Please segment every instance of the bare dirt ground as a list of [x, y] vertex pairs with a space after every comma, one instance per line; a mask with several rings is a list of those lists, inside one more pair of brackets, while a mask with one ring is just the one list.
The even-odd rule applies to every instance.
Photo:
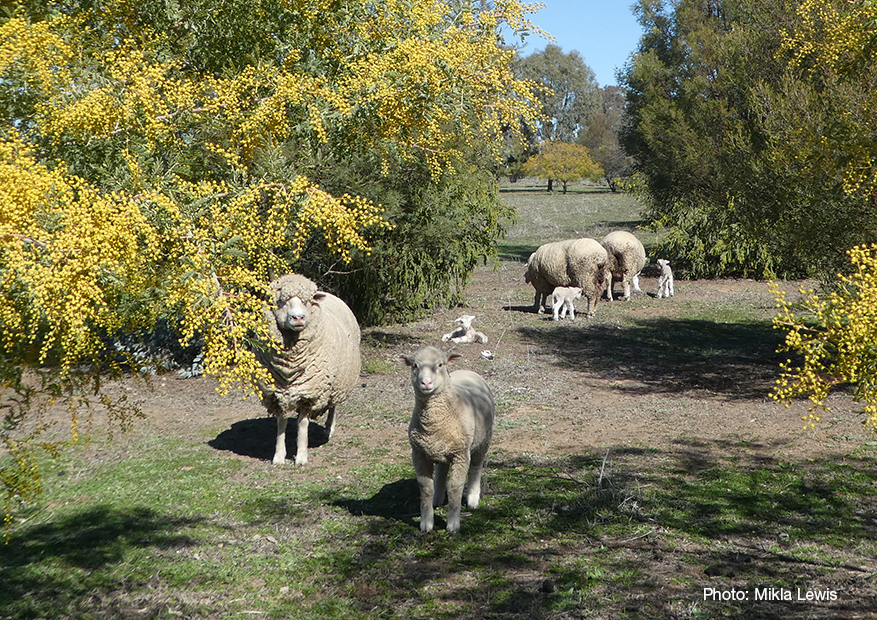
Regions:
[[[362, 384], [339, 409], [338, 428], [333, 440], [324, 444], [319, 428], [312, 427], [311, 472], [321, 472], [323, 464], [362, 463], [362, 447], [384, 446], [392, 460], [408, 451], [406, 429], [413, 401], [406, 368], [399, 358], [426, 343], [463, 355], [454, 365], [483, 373], [494, 391], [499, 410], [492, 453], [554, 456], [600, 452], [632, 447], [674, 451], [695, 445], [708, 449], [756, 454], [775, 459], [805, 459], [850, 452], [868, 438], [857, 405], [844, 395], [830, 397], [831, 410], [815, 430], [802, 430], [807, 401], [784, 407], [767, 397], [784, 356], [774, 352], [781, 334], [763, 325], [743, 325], [712, 320], [708, 313], [746, 305], [769, 318], [774, 312], [774, 299], [764, 283], [747, 280], [677, 282], [676, 296], [668, 300], [655, 299], [656, 278], [641, 278], [643, 292], [628, 302], [600, 302], [595, 318], [555, 323], [550, 316], [531, 312], [532, 290], [523, 281], [519, 263], [501, 262], [498, 269], [481, 267], [466, 290], [467, 307], [440, 311], [415, 323], [363, 329]], [[183, 379], [170, 374], [155, 378], [150, 386], [130, 381], [117, 385], [145, 414], [127, 440], [135, 443], [145, 433], [171, 433], [193, 438], [216, 433], [209, 443], [219, 450], [263, 464], [273, 454], [273, 420], [266, 418], [257, 397], [219, 396], [212, 378]], [[453, 345], [439, 340], [461, 313], [476, 315], [475, 326], [489, 335], [488, 344]], [[294, 440], [289, 437], [289, 454], [294, 454]]]

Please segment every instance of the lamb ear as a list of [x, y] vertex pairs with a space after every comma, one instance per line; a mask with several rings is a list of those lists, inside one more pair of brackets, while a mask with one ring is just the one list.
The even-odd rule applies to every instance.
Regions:
[[462, 359], [462, 355], [458, 354], [454, 353], [456, 354], [450, 354], [448, 357], [448, 363], [452, 362], [458, 359]]
[[328, 293], [322, 291], [318, 291], [312, 297], [313, 301], [319, 302], [323, 300], [328, 294]]
[[402, 355], [398, 358], [403, 361], [404, 361], [407, 366], [413, 366], [413, 357], [411, 356], [406, 355]]

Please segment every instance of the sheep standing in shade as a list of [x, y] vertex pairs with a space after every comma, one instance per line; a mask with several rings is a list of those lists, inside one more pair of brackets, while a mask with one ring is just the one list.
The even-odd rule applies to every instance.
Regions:
[[442, 341], [446, 342], [449, 340], [457, 344], [465, 344], [478, 342], [483, 343], [488, 343], [488, 337], [482, 332], [475, 330], [472, 326], [472, 322], [477, 317], [470, 315], [462, 315], [453, 322], [459, 326], [453, 331], [442, 336]]
[[277, 419], [276, 445], [273, 460], [274, 465], [284, 464], [286, 456], [285, 433], [288, 413], [296, 413], [298, 422], [296, 465], [306, 465], [308, 460], [308, 422], [326, 412], [326, 431], [330, 439], [335, 430], [335, 407], [345, 399], [358, 381], [360, 370], [360, 330], [355, 316], [343, 301], [331, 294], [319, 291], [315, 283], [301, 275], [285, 275], [272, 282], [273, 304], [264, 312], [275, 348], [265, 347], [254, 350], [257, 360], [270, 371], [273, 385], [259, 384], [263, 404]]
[[481, 376], [474, 372], [466, 370], [448, 371], [448, 364], [461, 356], [453, 355], [449, 356], [435, 347], [427, 346], [402, 359], [411, 369], [411, 378], [415, 399], [414, 408], [408, 431], [412, 452], [412, 460], [420, 491], [421, 532], [430, 532], [434, 526], [434, 509], [443, 503], [447, 492], [449, 505], [447, 523], [448, 532], [459, 531], [464, 483], [468, 480], [466, 498], [469, 508], [477, 508], [480, 502], [480, 481], [486, 455], [492, 438], [495, 404], [490, 388]]
[[623, 300], [630, 301], [632, 287], [634, 292], [642, 292], [639, 286], [639, 275], [646, 263], [646, 254], [642, 243], [631, 233], [624, 231], [614, 231], [603, 238], [602, 244], [608, 255], [608, 271], [606, 289], [609, 301], [613, 301], [612, 290], [614, 282], [621, 282], [623, 289]]
[[536, 291], [534, 302], [534, 312], [542, 313], [544, 304], [556, 287], [580, 287], [588, 300], [586, 317], [594, 316], [597, 302], [604, 289], [608, 256], [602, 245], [593, 239], [583, 238], [543, 244], [528, 259], [525, 281], [531, 284]]
[[582, 296], [582, 287], [556, 287], [552, 295], [552, 300], [553, 320], [557, 321], [565, 317], [568, 312], [571, 320], [575, 320], [575, 315], [574, 300]]
[[658, 259], [657, 262], [660, 267], [660, 274], [658, 282], [658, 287], [657, 298], [668, 298], [674, 295], [674, 279], [669, 260], [663, 259]]

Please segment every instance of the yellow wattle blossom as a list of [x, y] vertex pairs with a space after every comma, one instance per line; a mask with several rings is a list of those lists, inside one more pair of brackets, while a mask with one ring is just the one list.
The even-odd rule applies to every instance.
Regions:
[[839, 276], [840, 284], [837, 290], [826, 295], [819, 295], [811, 289], [800, 289], [801, 300], [792, 302], [774, 286], [779, 312], [774, 321], [774, 327], [787, 332], [782, 350], [797, 352], [803, 356], [803, 363], [796, 368], [789, 359], [781, 365], [782, 373], [771, 395], [775, 399], [788, 404], [794, 397], [807, 396], [813, 405], [805, 419], [812, 428], [819, 420], [816, 409], [828, 409], [823, 403], [833, 388], [842, 384], [854, 384], [854, 398], [864, 403], [867, 424], [877, 431], [877, 305], [877, 245], [855, 247], [848, 252], [854, 271], [848, 276]]

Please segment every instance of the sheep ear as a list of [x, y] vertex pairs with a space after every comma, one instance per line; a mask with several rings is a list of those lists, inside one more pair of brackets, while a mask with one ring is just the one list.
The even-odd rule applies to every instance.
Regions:
[[448, 356], [448, 363], [449, 363], [462, 358], [462, 355], [458, 354], [452, 354]]
[[312, 297], [313, 301], [319, 302], [323, 300], [328, 294], [328, 293], [322, 291], [318, 291]]
[[404, 361], [407, 366], [413, 366], [413, 360], [412, 356], [402, 355], [398, 358], [403, 361]]

